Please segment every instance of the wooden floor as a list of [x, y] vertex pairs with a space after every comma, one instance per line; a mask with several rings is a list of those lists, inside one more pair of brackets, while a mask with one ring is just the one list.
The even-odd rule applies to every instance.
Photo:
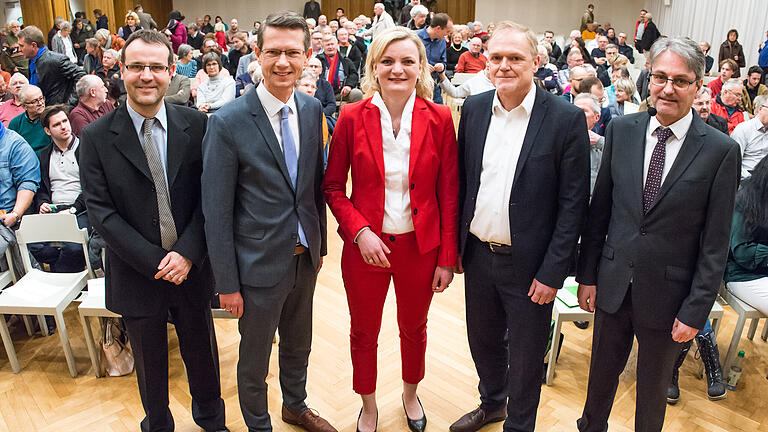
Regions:
[[[77, 379], [70, 378], [58, 337], [30, 337], [18, 329], [13, 336], [23, 371], [13, 375], [4, 351], [0, 352], [0, 431], [136, 431], [143, 416], [135, 376], [96, 379], [92, 373], [83, 333], [73, 305], [65, 313], [79, 374]], [[336, 233], [333, 218], [329, 217], [329, 255], [320, 274], [315, 296], [313, 351], [310, 360], [307, 403], [342, 431], [353, 432], [360, 404], [352, 389], [348, 341], [349, 321], [339, 265], [341, 241]], [[446, 292], [435, 297], [429, 316], [429, 340], [426, 377], [421, 386], [420, 396], [429, 419], [429, 429], [445, 431], [452, 422], [478, 404], [477, 379], [468, 349], [464, 322], [463, 279], [459, 276]], [[697, 378], [698, 363], [691, 354], [681, 370], [682, 401], [667, 410], [666, 431], [730, 431], [768, 432], [768, 345], [758, 337], [749, 342], [745, 335], [740, 346], [748, 354], [738, 391], [730, 392], [725, 400], [712, 402], [706, 399], [706, 382]], [[573, 431], [585, 398], [592, 329], [582, 330], [567, 322], [563, 327], [565, 338], [553, 386], [543, 386], [537, 425], [539, 431]], [[379, 430], [407, 431], [400, 400], [401, 392], [399, 354], [393, 293], [390, 289], [379, 347]], [[246, 431], [239, 409], [236, 382], [236, 367], [239, 337], [235, 320], [216, 320], [221, 366], [222, 393], [227, 409], [227, 424], [232, 431]], [[198, 431], [189, 411], [191, 401], [175, 335], [170, 326], [170, 405], [178, 431]], [[629, 431], [633, 429], [635, 387], [630, 374], [625, 374], [619, 388], [611, 420], [611, 431]], [[270, 408], [275, 431], [291, 431], [295, 429], [279, 419], [280, 400], [276, 356], [273, 355], [271, 373], [268, 379]], [[728, 307], [718, 340], [721, 349], [728, 346], [736, 316]], [[501, 424], [494, 424], [483, 431], [501, 431]]]

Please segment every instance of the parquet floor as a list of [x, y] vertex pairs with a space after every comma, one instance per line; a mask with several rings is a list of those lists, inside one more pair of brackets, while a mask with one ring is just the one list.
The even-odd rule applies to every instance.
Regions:
[[[74, 379], [69, 376], [58, 337], [28, 337], [22, 329], [12, 334], [23, 370], [18, 376], [12, 373], [4, 351], [0, 352], [0, 431], [28, 432], [111, 431], [137, 431], [143, 413], [134, 376], [96, 379], [91, 372], [89, 357], [75, 308], [71, 305], [65, 315], [80, 376]], [[315, 297], [313, 352], [310, 361], [308, 388], [309, 404], [341, 430], [347, 432], [353, 431], [360, 404], [352, 389], [348, 342], [349, 321], [339, 265], [341, 241], [336, 233], [333, 218], [329, 217], [329, 255], [320, 274]], [[476, 374], [469, 354], [464, 323], [463, 279], [459, 276], [446, 292], [436, 296], [430, 313], [427, 375], [421, 386], [420, 395], [429, 419], [429, 430], [445, 431], [452, 422], [478, 403]], [[667, 410], [666, 431], [768, 432], [768, 380], [768, 345], [757, 337], [751, 342], [744, 337], [740, 346], [748, 354], [738, 391], [729, 392], [727, 399], [715, 403], [706, 399], [705, 382], [695, 377], [698, 365], [691, 354], [681, 370], [682, 401]], [[553, 387], [543, 386], [537, 431], [573, 431], [585, 397], [592, 329], [580, 330], [571, 324], [564, 324], [563, 331], [565, 338]], [[390, 290], [379, 347], [379, 429], [385, 431], [407, 431], [400, 402], [400, 366], [393, 294]], [[233, 432], [246, 430], [239, 410], [235, 369], [239, 337], [235, 320], [216, 320], [221, 366], [222, 393], [226, 403], [228, 425]], [[198, 431], [188, 410], [191, 402], [174, 332], [170, 329], [170, 400], [178, 431]], [[625, 374], [619, 388], [611, 420], [611, 431], [625, 432], [633, 429], [635, 387], [630, 373]], [[273, 426], [276, 431], [291, 431], [295, 429], [279, 420], [280, 399], [276, 356], [273, 356], [272, 371], [268, 379]], [[737, 316], [727, 307], [725, 317], [718, 340], [721, 348], [727, 347]], [[483, 431], [501, 431], [501, 424], [494, 424]]]

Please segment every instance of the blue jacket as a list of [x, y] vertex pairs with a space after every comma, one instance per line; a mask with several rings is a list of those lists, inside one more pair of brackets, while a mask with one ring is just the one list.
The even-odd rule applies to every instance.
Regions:
[[763, 48], [760, 50], [758, 50], [759, 56], [758, 61], [758, 65], [762, 67], [768, 67], [768, 40], [766, 40], [763, 44]]
[[8, 129], [0, 122], [0, 210], [11, 211], [16, 203], [16, 198], [18, 190], [29, 190], [36, 192], [40, 183], [40, 170], [39, 161], [29, 144], [16, 132]]

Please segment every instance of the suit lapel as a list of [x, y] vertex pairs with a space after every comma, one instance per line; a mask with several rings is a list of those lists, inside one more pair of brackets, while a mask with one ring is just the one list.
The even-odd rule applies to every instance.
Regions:
[[704, 140], [700, 138], [706, 135], [705, 128], [701, 127], [703, 123], [699, 116], [694, 114], [691, 125], [681, 148], [665, 179], [662, 184], [656, 200], [650, 207], [648, 213], [654, 208], [680, 177], [691, 163], [700, 150]]
[[[495, 96], [495, 90], [486, 93], [484, 97], [488, 99], [480, 105], [487, 107], [478, 111], [482, 117], [478, 119], [478, 128], [475, 133], [468, 131], [464, 133], [471, 134], [472, 139], [465, 138], [466, 141], [471, 142], [476, 140], [477, 149], [468, 149], [464, 152], [468, 155], [472, 154], [477, 156], [473, 162], [472, 171], [467, 171], [477, 173], [476, 181], [479, 188], [480, 178], [482, 170], [482, 164], [485, 144], [489, 127], [493, 113], [493, 100]], [[468, 117], [469, 124], [466, 128], [470, 130], [472, 123]], [[464, 113], [461, 115], [466, 115], [470, 113]]]
[[540, 94], [544, 90], [536, 89], [536, 94], [530, 118], [518, 160], [513, 181], [513, 188], [523, 169], [527, 159], [531, 151], [548, 109], [547, 102], [547, 98]]
[[287, 167], [284, 154], [279, 144], [269, 119], [260, 101], [256, 91], [251, 91], [244, 96], [249, 98], [248, 104], [251, 108], [251, 113], [259, 131], [266, 142], [268, 147], [273, 154], [280, 169], [288, 185], [293, 189], [292, 182]]
[[[313, 136], [310, 126], [315, 124], [305, 110], [305, 101], [299, 92], [294, 92], [294, 96], [297, 109], [297, 118], [299, 126], [299, 148], [297, 166], [296, 194], [298, 197], [302, 183], [301, 180], [305, 174], [311, 172], [309, 168], [310, 159], [313, 153], [311, 148], [313, 144], [317, 144], [318, 150], [322, 144], [308, 142], [309, 138]], [[308, 118], [303, 118], [305, 114]]]
[[368, 143], [371, 148], [371, 153], [379, 170], [381, 179], [385, 179], [385, 172], [383, 156], [383, 141], [381, 129], [381, 123], [380, 114], [378, 109], [369, 99], [366, 103], [363, 113], [363, 124], [368, 139]]
[[184, 160], [190, 138], [186, 131], [189, 125], [185, 118], [170, 104], [166, 104], [167, 122], [168, 127], [167, 136], [167, 158], [166, 167], [168, 184], [173, 185], [176, 176]]
[[411, 134], [409, 160], [409, 175], [414, 172], [420, 151], [425, 138], [428, 123], [427, 112], [427, 106], [423, 99], [416, 97], [414, 104], [411, 122]]
[[153, 180], [142, 146], [126, 107], [124, 104], [117, 111], [112, 121], [110, 131], [117, 135], [117, 139], [112, 142], [120, 153], [121, 153], [141, 172], [151, 181]]
[[[630, 178], [633, 183], [631, 189], [633, 195], [631, 202], [635, 203], [639, 215], [643, 215], [643, 192], [644, 184], [643, 180], [646, 132], [650, 121], [650, 116], [646, 115], [641, 115], [635, 119], [634, 127], [629, 130], [622, 138], [623, 142], [626, 138], [627, 157], [629, 158]], [[614, 148], [623, 146], [622, 142], [613, 142]]]

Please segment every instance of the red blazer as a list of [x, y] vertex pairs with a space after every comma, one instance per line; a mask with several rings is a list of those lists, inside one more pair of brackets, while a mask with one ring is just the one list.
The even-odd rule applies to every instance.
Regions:
[[[454, 266], [457, 262], [458, 186], [458, 154], [454, 126], [449, 108], [416, 97], [413, 110], [409, 167], [410, 197], [414, 229], [420, 253], [424, 254], [439, 246], [438, 266]], [[326, 201], [339, 224], [339, 233], [345, 242], [352, 242], [361, 228], [369, 226], [374, 233], [381, 235], [384, 214], [385, 192], [383, 150], [379, 109], [368, 99], [343, 106], [333, 133], [323, 187]], [[352, 182], [351, 196], [347, 198], [346, 187], [350, 166]]]

